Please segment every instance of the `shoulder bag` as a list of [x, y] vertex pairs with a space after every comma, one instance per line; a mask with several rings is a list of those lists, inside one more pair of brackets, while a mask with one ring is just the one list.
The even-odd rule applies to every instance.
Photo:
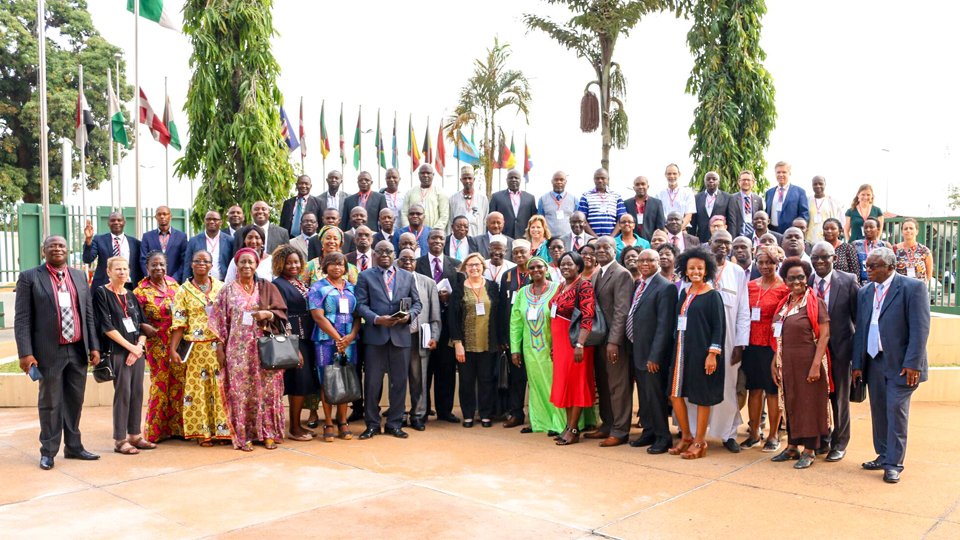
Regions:
[[336, 405], [350, 403], [360, 399], [361, 395], [360, 383], [355, 366], [349, 363], [345, 354], [338, 352], [333, 355], [331, 364], [322, 367], [324, 399], [329, 403]]
[[[598, 305], [595, 302], [595, 316], [592, 328], [585, 341], [583, 346], [597, 346], [603, 344], [606, 340], [606, 336], [608, 332], [605, 319]], [[576, 302], [573, 309], [570, 321], [569, 333], [570, 345], [575, 347], [579, 338], [582, 315], [578, 307], [580, 303], [580, 285], [578, 285], [576, 292]]]

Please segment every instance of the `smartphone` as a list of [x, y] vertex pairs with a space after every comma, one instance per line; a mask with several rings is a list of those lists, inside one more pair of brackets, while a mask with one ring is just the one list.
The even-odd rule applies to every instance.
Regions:
[[34, 381], [40, 381], [43, 377], [36, 364], [30, 366], [28, 373], [29, 377]]

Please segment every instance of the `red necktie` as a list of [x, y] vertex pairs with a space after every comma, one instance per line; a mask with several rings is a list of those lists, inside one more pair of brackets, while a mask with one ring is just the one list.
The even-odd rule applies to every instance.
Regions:
[[120, 246], [119, 237], [114, 237], [113, 254], [115, 257], [119, 257], [121, 254], [121, 250]]

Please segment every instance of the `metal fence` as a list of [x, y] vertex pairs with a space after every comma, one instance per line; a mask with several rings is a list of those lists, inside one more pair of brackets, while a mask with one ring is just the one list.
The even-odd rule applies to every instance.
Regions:
[[[957, 286], [957, 269], [958, 247], [960, 243], [960, 217], [916, 217], [919, 226], [917, 241], [931, 250], [934, 265], [928, 285], [932, 311], [960, 315], [960, 290]], [[902, 226], [904, 217], [884, 219], [884, 240], [892, 244], [896, 244], [902, 241]]]

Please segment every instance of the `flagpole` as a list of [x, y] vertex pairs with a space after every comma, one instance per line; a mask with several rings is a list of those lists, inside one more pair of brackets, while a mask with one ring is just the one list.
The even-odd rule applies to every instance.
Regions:
[[[87, 210], [86, 205], [86, 184], [85, 161], [85, 151], [86, 143], [80, 147], [80, 172], [81, 194], [81, 217], [85, 219]], [[83, 94], [83, 67], [81, 63], [79, 66], [79, 92]], [[83, 111], [79, 110], [79, 115], [82, 129], [86, 130], [86, 126], [83, 123]]]
[[[115, 198], [114, 165], [113, 145], [112, 138], [112, 127], [110, 133], [110, 141], [108, 145], [109, 162], [110, 180], [110, 188], [111, 194], [110, 198], [111, 202], [111, 208], [116, 208]], [[111, 70], [108, 67], [108, 86], [112, 86]], [[108, 118], [108, 125], [110, 125], [109, 121], [113, 120]], [[108, 111], [110, 106], [108, 104]]]
[[134, 58], [135, 92], [135, 115], [133, 135], [135, 154], [135, 228], [137, 237], [142, 239], [143, 233], [142, 206], [140, 176], [139, 125], [139, 119], [141, 103], [140, 96], [139, 71], [139, 49], [138, 26], [140, 11], [140, 1], [134, 2]]
[[[122, 154], [121, 153], [120, 143], [116, 143], [117, 156], [116, 165], [117, 193], [117, 206], [122, 213], [123, 204], [122, 199], [121, 163]], [[115, 54], [116, 76], [116, 94], [118, 103], [122, 103], [122, 99], [120, 96], [120, 76], [119, 63], [120, 53]]]
[[49, 193], [48, 146], [47, 103], [46, 76], [45, 31], [45, 9], [44, 0], [38, 0], [37, 5], [38, 61], [39, 65], [38, 86], [40, 104], [39, 115], [39, 127], [41, 187], [42, 217], [42, 232], [44, 240], [50, 233]]
[[[168, 155], [169, 143], [164, 145], [165, 163], [165, 186], [166, 190], [165, 199], [165, 203], [168, 207], [170, 205], [169, 162]], [[164, 80], [164, 92], [165, 98], [164, 103], [167, 104], [167, 78], [165, 75]]]
[[[301, 174], [306, 174], [305, 167], [304, 142], [301, 140], [300, 142], [301, 146]], [[301, 96], [300, 103], [300, 119], [299, 117], [300, 124], [297, 129], [302, 129], [303, 121], [303, 96]], [[302, 140], [302, 137], [303, 133], [300, 134]]]

